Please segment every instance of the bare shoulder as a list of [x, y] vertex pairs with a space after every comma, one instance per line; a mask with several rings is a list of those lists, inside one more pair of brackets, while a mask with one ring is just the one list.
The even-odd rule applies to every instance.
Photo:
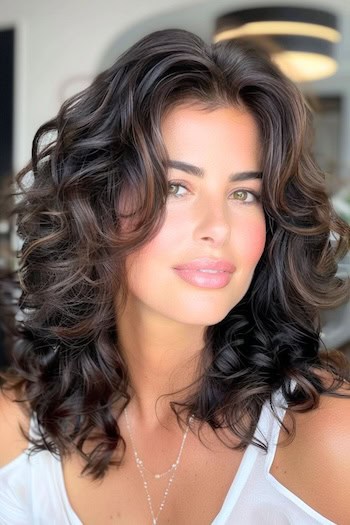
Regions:
[[297, 413], [293, 411], [295, 418], [295, 438], [289, 446], [279, 448], [271, 473], [285, 486], [312, 508], [338, 525], [348, 525], [350, 521], [350, 500], [349, 496], [350, 478], [350, 385], [345, 384], [334, 392], [345, 397], [335, 397], [328, 394], [321, 395], [318, 407], [305, 413]]
[[3, 391], [0, 387], [0, 419], [1, 423], [0, 442], [0, 468], [9, 463], [24, 451], [29, 444], [20, 431], [20, 424], [26, 432], [29, 428], [29, 418], [19, 403], [15, 402], [16, 395], [12, 390]]

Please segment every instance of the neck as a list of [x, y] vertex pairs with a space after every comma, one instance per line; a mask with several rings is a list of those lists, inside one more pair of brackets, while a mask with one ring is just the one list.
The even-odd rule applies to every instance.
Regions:
[[[148, 316], [147, 321], [139, 317], [135, 319], [135, 309], [132, 316], [128, 311], [118, 321], [118, 348], [122, 354], [128, 370], [131, 400], [129, 404], [129, 411], [137, 419], [138, 424], [149, 430], [157, 428], [161, 424], [170, 425], [176, 421], [176, 417], [169, 404], [170, 401], [180, 401], [185, 399], [190, 392], [188, 388], [201, 375], [203, 366], [204, 327], [179, 324], [171, 320], [167, 322]], [[198, 382], [193, 387], [198, 389]]]

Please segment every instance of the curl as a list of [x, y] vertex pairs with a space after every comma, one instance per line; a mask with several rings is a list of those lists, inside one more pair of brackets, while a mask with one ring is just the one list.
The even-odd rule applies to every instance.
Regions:
[[[35, 451], [46, 449], [63, 456], [75, 451], [86, 460], [85, 471], [94, 478], [102, 478], [110, 466], [122, 463], [111, 458], [123, 440], [116, 421], [130, 399], [128, 371], [119, 348], [116, 321], [125, 304], [126, 292], [125, 256], [145, 245], [161, 228], [167, 195], [167, 155], [160, 131], [161, 119], [175, 104], [191, 103], [210, 110], [228, 105], [245, 108], [255, 117], [260, 133], [263, 180], [262, 199], [268, 229], [266, 246], [247, 294], [219, 324], [207, 328], [199, 377], [189, 388], [184, 402], [169, 402], [181, 426], [191, 414], [214, 429], [228, 427], [240, 440], [241, 449], [251, 443], [262, 405], [280, 386], [292, 410], [310, 410], [316, 407], [320, 394], [337, 395], [336, 387], [350, 380], [349, 364], [339, 352], [320, 351], [320, 310], [338, 305], [349, 296], [349, 282], [336, 277], [337, 264], [349, 248], [349, 226], [336, 215], [326, 194], [324, 176], [311, 157], [309, 139], [311, 114], [299, 91], [273, 64], [264, 51], [244, 40], [206, 44], [197, 36], [184, 30], [170, 29], [149, 34], [120, 56], [114, 65], [98, 75], [89, 87], [65, 102], [55, 118], [41, 126], [34, 137], [31, 162], [16, 177], [19, 199], [12, 212], [17, 215], [17, 232], [23, 243], [19, 257], [17, 286], [22, 291], [17, 305], [22, 316], [17, 322], [12, 366], [3, 374], [3, 389], [16, 388], [18, 401], [37, 415], [42, 437], [32, 441]], [[83, 450], [89, 439], [98, 443], [89, 454]], [[333, 247], [330, 238], [331, 234], [338, 236]], [[334, 379], [329, 386], [325, 379], [330, 376]], [[23, 183], [30, 175], [31, 185]], [[253, 442], [266, 450], [266, 444]]]

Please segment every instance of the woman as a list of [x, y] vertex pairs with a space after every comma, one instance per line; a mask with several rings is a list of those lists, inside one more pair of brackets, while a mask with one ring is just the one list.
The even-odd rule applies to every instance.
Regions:
[[[111, 68], [97, 76], [89, 88], [64, 103], [56, 118], [41, 127], [34, 138], [32, 162], [16, 177], [23, 194], [17, 205], [18, 233], [23, 240], [18, 274], [22, 293], [19, 303], [22, 312], [13, 366], [3, 376], [0, 490], [0, 524], [118, 524], [245, 525], [277, 524], [350, 523], [350, 460], [349, 367], [340, 353], [320, 352], [319, 309], [341, 303], [348, 293], [348, 283], [335, 277], [337, 262], [349, 248], [349, 227], [333, 212], [325, 192], [324, 178], [309, 154], [310, 113], [296, 87], [278, 71], [263, 52], [243, 40], [209, 45], [190, 32], [175, 29], [153, 32], [128, 49]], [[337, 250], [330, 245], [330, 232], [337, 236]], [[32, 172], [31, 184], [22, 180]]]

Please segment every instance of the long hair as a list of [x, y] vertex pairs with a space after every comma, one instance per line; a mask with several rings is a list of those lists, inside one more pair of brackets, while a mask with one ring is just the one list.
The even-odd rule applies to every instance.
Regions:
[[[263, 405], [279, 387], [293, 411], [310, 410], [317, 406], [320, 394], [340, 395], [334, 389], [350, 380], [348, 363], [341, 353], [320, 348], [320, 311], [345, 302], [349, 292], [349, 282], [336, 277], [337, 264], [349, 248], [350, 228], [334, 212], [325, 190], [325, 177], [311, 157], [311, 113], [297, 87], [280, 72], [264, 51], [244, 39], [210, 44], [190, 32], [176, 28], [150, 33], [127, 50], [110, 68], [98, 75], [87, 89], [65, 101], [56, 117], [41, 126], [34, 137], [31, 161], [15, 178], [17, 201], [13, 211], [17, 218], [17, 234], [23, 242], [19, 255], [18, 284], [21, 290], [16, 340], [11, 367], [3, 375], [3, 389], [16, 388], [19, 402], [25, 403], [39, 420], [41, 437], [32, 441], [34, 451], [45, 449], [64, 455], [74, 450], [86, 460], [84, 470], [95, 479], [103, 477], [110, 465], [121, 465], [121, 459], [111, 460], [121, 443], [125, 453], [126, 445], [116, 421], [129, 400], [129, 374], [118, 344], [117, 319], [127, 296], [126, 256], [149, 242], [160, 229], [165, 214], [168, 189], [166, 171], [168, 158], [160, 130], [162, 116], [175, 105], [193, 101], [210, 110], [226, 106], [243, 107], [253, 115], [260, 134], [262, 167], [262, 200], [267, 228], [265, 248], [247, 293], [220, 323], [206, 328], [201, 372], [182, 402], [169, 402], [180, 426], [192, 415], [213, 429], [228, 427], [240, 440], [238, 448], [245, 448], [250, 442], [266, 451], [268, 445], [252, 438]], [[93, 436], [97, 443], [90, 453], [83, 452], [83, 444]], [[323, 373], [332, 374], [331, 385], [322, 381]], [[126, 230], [122, 226], [126, 217], [132, 226]]]

